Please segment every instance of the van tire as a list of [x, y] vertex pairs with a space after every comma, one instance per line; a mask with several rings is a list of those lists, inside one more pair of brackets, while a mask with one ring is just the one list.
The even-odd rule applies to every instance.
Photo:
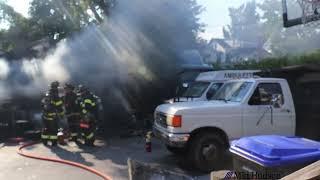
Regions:
[[193, 166], [193, 168], [194, 168], [203, 172], [208, 172], [212, 171], [218, 167], [219, 167], [219, 163], [223, 163], [223, 160], [226, 150], [227, 149], [223, 140], [218, 134], [210, 132], [201, 132], [192, 137], [189, 145], [188, 152], [189, 164]]
[[172, 153], [176, 155], [186, 154], [184, 153], [186, 153], [186, 149], [184, 148], [177, 147], [173, 147], [168, 145], [166, 145], [167, 150]]

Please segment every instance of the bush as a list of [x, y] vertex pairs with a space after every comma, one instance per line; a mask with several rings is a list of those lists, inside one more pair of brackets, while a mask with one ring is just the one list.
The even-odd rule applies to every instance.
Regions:
[[217, 64], [213, 65], [214, 68], [218, 70], [227, 69], [240, 69], [238, 70], [245, 69], [262, 69], [260, 70], [278, 68], [286, 66], [296, 65], [309, 64], [319, 64], [320, 66], [320, 48], [319, 50], [314, 52], [296, 56], [286, 56], [270, 58], [266, 58], [259, 61], [253, 60], [255, 59], [244, 61], [240, 61], [242, 62], [235, 63], [229, 66], [225, 66], [223, 67]]

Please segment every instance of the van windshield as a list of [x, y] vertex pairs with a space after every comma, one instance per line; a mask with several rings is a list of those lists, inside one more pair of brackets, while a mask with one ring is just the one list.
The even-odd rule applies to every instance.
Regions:
[[201, 96], [208, 87], [210, 84], [210, 82], [194, 82], [192, 83], [191, 83], [189, 87], [187, 89], [183, 94], [182, 97], [191, 97], [196, 98], [201, 97]]
[[251, 86], [252, 86], [252, 82], [229, 82], [231, 83], [227, 83], [223, 86], [221, 88], [211, 100], [219, 100], [237, 102], [241, 102], [245, 96], [248, 92]]

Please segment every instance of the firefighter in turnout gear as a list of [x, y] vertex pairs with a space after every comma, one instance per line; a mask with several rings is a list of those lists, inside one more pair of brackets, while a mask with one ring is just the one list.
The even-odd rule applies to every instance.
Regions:
[[97, 115], [97, 104], [95, 96], [85, 87], [81, 85], [79, 87], [79, 93], [78, 102], [80, 106], [81, 112], [81, 118], [80, 125], [81, 135], [84, 139], [85, 140], [85, 144], [88, 145], [93, 146], [95, 139]]
[[77, 99], [78, 98], [76, 92], [75, 94], [75, 89], [73, 85], [67, 83], [64, 88], [65, 90], [64, 103], [66, 111], [66, 115], [68, 122], [70, 134], [73, 141], [76, 141], [78, 136], [79, 131], [80, 115], [80, 109]]
[[56, 145], [58, 137], [57, 136], [58, 131], [59, 121], [64, 114], [64, 110], [63, 103], [62, 99], [59, 96], [58, 89], [59, 83], [57, 82], [53, 82], [50, 86], [50, 90], [47, 92], [45, 97], [43, 98], [42, 103], [43, 111], [42, 116], [44, 127], [42, 132], [41, 137], [42, 140], [45, 145], [50, 141], [52, 142], [52, 145]]

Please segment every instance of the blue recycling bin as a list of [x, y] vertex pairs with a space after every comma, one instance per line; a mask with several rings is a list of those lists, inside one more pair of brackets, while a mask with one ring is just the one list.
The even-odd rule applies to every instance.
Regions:
[[265, 135], [261, 136], [244, 137], [231, 143], [230, 151], [233, 157], [233, 164], [235, 172], [256, 174], [260, 174], [262, 176], [267, 176], [272, 177], [266, 179], [277, 179], [283, 177], [296, 171], [320, 159], [320, 142], [314, 141], [307, 139], [299, 137], [290, 137], [274, 135]]

